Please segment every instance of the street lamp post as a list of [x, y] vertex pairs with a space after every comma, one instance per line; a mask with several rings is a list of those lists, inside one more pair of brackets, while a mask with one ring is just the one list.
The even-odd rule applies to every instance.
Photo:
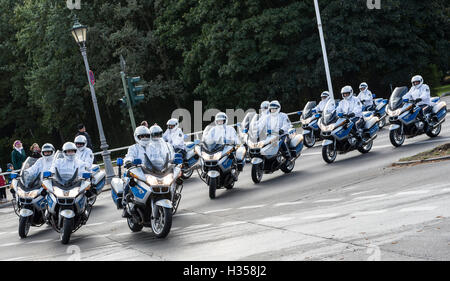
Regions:
[[326, 75], [328, 86], [328, 90], [331, 96], [334, 100], [334, 97], [331, 79], [328, 62], [327, 54], [326, 49], [323, 32], [321, 19], [319, 7], [318, 2], [318, 0], [314, 0], [315, 9], [320, 38], [322, 49], [323, 57], [325, 68]]
[[92, 100], [99, 132], [100, 138], [100, 142], [102, 151], [102, 155], [105, 167], [106, 173], [106, 180], [108, 184], [114, 176], [114, 171], [111, 160], [110, 154], [104, 133], [101, 118], [99, 112], [95, 91], [89, 75], [90, 70], [87, 58], [86, 49], [86, 44], [87, 26], [82, 25], [76, 20], [72, 29], [72, 34], [80, 48], [81, 53], [83, 57], [91, 93]]

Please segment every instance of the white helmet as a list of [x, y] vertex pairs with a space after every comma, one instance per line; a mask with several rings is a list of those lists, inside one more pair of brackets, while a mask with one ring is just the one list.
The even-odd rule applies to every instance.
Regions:
[[218, 126], [223, 125], [227, 125], [228, 121], [228, 119], [227, 115], [223, 112], [220, 112], [216, 114], [215, 119], [215, 124]]
[[[55, 154], [55, 149], [53, 145], [49, 143], [45, 143], [42, 147], [41, 151], [41, 155], [47, 160], [54, 156], [54, 152]], [[48, 155], [46, 155], [45, 151], [46, 152], [52, 152]]]
[[72, 142], [66, 142], [63, 146], [62, 148], [64, 157], [67, 160], [72, 161], [75, 159], [76, 155], [77, 149], [76, 145]]
[[320, 95], [322, 101], [324, 100], [328, 100], [330, 97], [330, 95], [328, 91], [325, 91], [321, 93], [321, 97]]
[[79, 151], [84, 151], [87, 146], [87, 140], [85, 136], [83, 135], [78, 135], [74, 140], [74, 142], [76, 146]]
[[140, 126], [138, 127], [137, 127], [134, 134], [134, 138], [137, 144], [144, 146], [148, 145], [150, 141], [150, 132], [148, 128], [144, 126]]
[[[418, 75], [417, 75], [413, 77], [412, 77], [411, 81], [413, 88], [414, 86], [416, 90], [417, 89], [421, 87], [424, 81], [423, 80], [422, 76]], [[414, 84], [416, 83], [418, 82], [418, 84]]]
[[[348, 100], [353, 94], [353, 90], [351, 86], [346, 86], [341, 89], [341, 94], [343, 99]], [[344, 94], [349, 94], [346, 96], [344, 96]]]
[[163, 131], [160, 126], [156, 125], [151, 126], [149, 130], [150, 131], [150, 135], [151, 141], [157, 141], [161, 139], [162, 139], [163, 133]]
[[263, 101], [260, 106], [260, 108], [261, 114], [265, 114], [269, 112], [268, 111], [270, 103], [269, 101]]
[[366, 82], [362, 82], [359, 86], [360, 91], [363, 92], [367, 90], [368, 88], [368, 84]]
[[166, 123], [168, 129], [169, 129], [170, 132], [175, 131], [178, 127], [179, 126], [178, 119], [174, 118], [173, 118], [169, 120], [168, 119], [167, 125]]
[[272, 101], [271, 100], [269, 107], [269, 113], [273, 115], [278, 114], [280, 112], [281, 108], [281, 107], [280, 103], [276, 100]]

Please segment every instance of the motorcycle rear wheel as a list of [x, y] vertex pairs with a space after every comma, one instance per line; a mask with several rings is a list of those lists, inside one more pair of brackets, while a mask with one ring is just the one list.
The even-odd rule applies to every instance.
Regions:
[[432, 137], [430, 138], [436, 137], [440, 134], [441, 130], [441, 124], [436, 127], [436, 128], [429, 130], [426, 131], [427, 136]]

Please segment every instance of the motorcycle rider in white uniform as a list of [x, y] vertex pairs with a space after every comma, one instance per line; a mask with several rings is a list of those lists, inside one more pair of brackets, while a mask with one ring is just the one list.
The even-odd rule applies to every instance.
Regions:
[[287, 114], [280, 112], [281, 108], [280, 103], [276, 100], [270, 102], [269, 109], [269, 114], [266, 118], [264, 124], [267, 129], [274, 133], [278, 133], [280, 137], [283, 141], [281, 145], [281, 150], [284, 156], [288, 161], [292, 158], [289, 150], [286, 143], [286, 140], [288, 132], [292, 127], [292, 125]]
[[218, 143], [221, 143], [233, 145], [237, 145], [241, 144], [240, 139], [239, 139], [235, 129], [232, 127], [227, 125], [228, 121], [227, 115], [223, 112], [218, 112], [215, 117], [215, 126], [204, 135], [202, 139], [207, 139], [212, 140]]
[[62, 146], [63, 154], [64, 158], [56, 159], [53, 163], [50, 169], [51, 173], [56, 175], [56, 171], [66, 180], [74, 174], [78, 169], [78, 173], [77, 177], [82, 177], [82, 174], [86, 172], [90, 172], [90, 169], [87, 164], [83, 161], [78, 159], [76, 156], [77, 149], [75, 144], [71, 142], [67, 142]]
[[82, 135], [79, 135], [75, 138], [74, 142], [77, 148], [77, 152], [76, 154], [77, 158], [87, 163], [87, 164], [90, 169], [92, 165], [94, 160], [94, 156], [92, 151], [91, 149], [87, 147], [87, 141], [86, 137]]
[[341, 91], [342, 99], [336, 109], [337, 114], [340, 116], [347, 115], [355, 125], [353, 131], [356, 132], [361, 138], [362, 132], [362, 127], [364, 122], [362, 118], [362, 105], [359, 99], [353, 95], [353, 90], [351, 86], [344, 86]]
[[47, 143], [42, 146], [41, 153], [42, 157], [37, 160], [34, 165], [27, 169], [26, 172], [33, 177], [36, 177], [39, 173], [42, 180], [43, 175], [44, 172], [49, 171], [50, 171], [54, 157], [55, 151], [55, 149], [53, 145], [49, 143]]
[[412, 101], [416, 102], [416, 104], [422, 108], [421, 112], [419, 114], [419, 118], [424, 119], [423, 116], [427, 113], [432, 109], [431, 104], [430, 90], [428, 85], [424, 83], [422, 76], [416, 74], [411, 80], [412, 86], [407, 94], [402, 99], [408, 99]]
[[166, 162], [166, 158], [169, 163], [173, 162], [175, 153], [173, 146], [166, 142], [163, 138], [163, 131], [160, 126], [156, 125], [151, 126], [149, 130], [150, 132], [150, 141], [149, 146], [150, 154], [148, 154], [149, 158], [152, 164], [156, 166], [157, 168], [161, 168]]
[[356, 97], [359, 99], [363, 106], [367, 106], [367, 111], [370, 111], [374, 109], [373, 97], [372, 92], [368, 89], [368, 85], [366, 82], [362, 82], [359, 87], [360, 91], [359, 95]]
[[330, 99], [330, 96], [328, 91], [325, 91], [321, 93], [321, 100], [319, 104], [311, 111], [314, 113], [322, 113], [327, 103]]
[[268, 115], [269, 113], [269, 108], [270, 102], [268, 101], [263, 101], [260, 106], [260, 113], [261, 117], [264, 117]]
[[179, 124], [177, 118], [173, 118], [167, 121], [167, 129], [164, 133], [163, 136], [163, 140], [172, 145], [172, 146], [176, 153], [178, 153], [182, 154], [184, 160], [186, 156], [186, 146], [184, 140], [184, 134], [180, 128], [179, 129]]

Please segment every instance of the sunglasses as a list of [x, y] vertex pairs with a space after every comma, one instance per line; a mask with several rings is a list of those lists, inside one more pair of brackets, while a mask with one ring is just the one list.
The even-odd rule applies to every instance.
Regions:
[[139, 135], [138, 138], [140, 140], [144, 138], [148, 138], [146, 139], [150, 138], [150, 135], [149, 134], [145, 134], [143, 135]]

